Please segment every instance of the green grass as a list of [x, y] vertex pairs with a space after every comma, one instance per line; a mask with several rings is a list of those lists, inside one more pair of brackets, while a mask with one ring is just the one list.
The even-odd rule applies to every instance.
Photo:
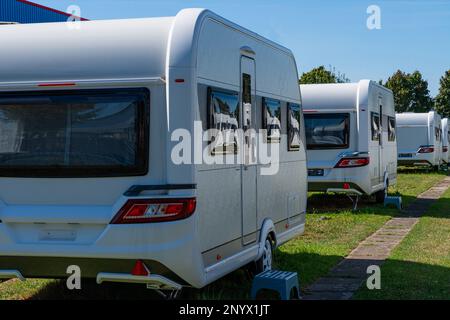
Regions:
[[[394, 216], [398, 215], [398, 211], [393, 209], [387, 209], [379, 205], [374, 204], [372, 200], [366, 199], [361, 200], [358, 212], [350, 211], [351, 203], [346, 197], [317, 194], [310, 194], [308, 201], [308, 211], [305, 234], [287, 243], [275, 251], [275, 268], [299, 272], [302, 289], [329, 272], [329, 270], [347, 255], [362, 241], [378, 229], [386, 222]], [[247, 299], [250, 288], [250, 281], [246, 273], [241, 270], [235, 272], [203, 289], [192, 291], [187, 297], [194, 299]], [[445, 173], [428, 173], [422, 169], [399, 174], [397, 185], [390, 188], [389, 193], [403, 195], [406, 205], [414, 200], [416, 196], [430, 188], [445, 177]]]
[[425, 191], [431, 187], [445, 176], [446, 176], [446, 173], [440, 172], [429, 172], [423, 169], [408, 169], [400, 168], [399, 172], [396, 186], [390, 187], [390, 193], [394, 195], [398, 194], [402, 195], [402, 201], [405, 206], [415, 200], [416, 196]]
[[437, 201], [403, 241], [393, 252], [390, 257], [381, 268], [381, 290], [369, 290], [363, 287], [354, 298], [359, 299], [450, 299], [450, 190], [448, 190], [441, 199]]
[[[275, 267], [286, 270], [296, 271], [300, 274], [301, 285], [303, 289], [315, 280], [324, 275], [363, 240], [378, 229], [393, 216], [397, 215], [398, 211], [394, 209], [386, 209], [379, 205], [374, 204], [372, 200], [364, 199], [360, 202], [359, 210], [355, 212], [351, 211], [351, 203], [346, 197], [311, 194], [308, 200], [308, 211], [305, 234], [291, 241], [277, 249], [274, 256], [275, 262]], [[132, 299], [155, 298], [155, 295], [138, 287], [126, 285], [102, 286], [91, 285], [85, 286], [81, 292], [69, 292], [65, 289], [63, 281], [49, 280], [30, 280], [26, 282], [10, 281], [0, 284], [0, 299], [83, 299], [95, 297], [101, 299]], [[248, 299], [251, 283], [250, 276], [245, 270], [241, 269], [200, 290], [190, 289], [184, 290], [184, 299]], [[408, 172], [399, 174], [397, 186], [391, 187], [390, 194], [402, 194], [405, 202], [410, 203], [417, 195], [431, 187], [443, 178], [445, 174], [433, 173], [427, 173], [423, 171]]]

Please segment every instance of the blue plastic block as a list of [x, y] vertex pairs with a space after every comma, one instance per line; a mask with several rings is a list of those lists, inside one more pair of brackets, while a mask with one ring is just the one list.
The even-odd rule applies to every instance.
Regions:
[[389, 205], [393, 205], [396, 206], [400, 211], [402, 208], [402, 198], [400, 197], [387, 196], [384, 200], [384, 205], [385, 207]]
[[300, 294], [298, 277], [296, 272], [291, 272], [272, 270], [270, 271], [266, 271], [256, 276], [253, 281], [251, 295], [252, 299], [255, 299], [258, 292], [263, 289], [273, 290], [278, 292], [282, 300], [289, 300], [291, 293], [292, 289], [294, 289], [295, 298], [300, 300]]

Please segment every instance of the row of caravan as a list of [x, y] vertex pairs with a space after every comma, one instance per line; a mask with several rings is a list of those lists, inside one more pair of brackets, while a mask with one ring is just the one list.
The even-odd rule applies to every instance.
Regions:
[[395, 113], [393, 94], [390, 90], [372, 81], [364, 80], [357, 83], [301, 85], [301, 91], [306, 137], [308, 177], [308, 191], [337, 192], [360, 195], [375, 195], [378, 201], [383, 201], [385, 193], [389, 185], [396, 184], [397, 166], [422, 166], [438, 168], [449, 163], [449, 147], [450, 137], [447, 117], [443, 119], [434, 111], [426, 113]]
[[[64, 23], [8, 25], [0, 28], [0, 239], [0, 279], [35, 277], [65, 278], [68, 265], [78, 265], [84, 278], [94, 278], [99, 282], [123, 282], [142, 283], [153, 289], [178, 290], [183, 286], [202, 287], [245, 265], [249, 265], [258, 272], [271, 268], [274, 248], [304, 232], [308, 185], [311, 191], [351, 191], [358, 194], [375, 194], [381, 200], [388, 186], [396, 182], [398, 144], [403, 159], [435, 163], [428, 155], [440, 148], [430, 125], [442, 130], [431, 116], [425, 126], [419, 115], [403, 134], [404, 118], [396, 119], [392, 92], [371, 81], [348, 84], [299, 87], [297, 65], [291, 51], [207, 10], [186, 9], [171, 17], [106, 21], [87, 21], [74, 31]], [[229, 134], [240, 128], [246, 134], [220, 140], [205, 134], [211, 130]], [[268, 163], [257, 151], [266, 149], [279, 150]], [[399, 140], [404, 137], [412, 141], [403, 149]], [[247, 136], [252, 131], [266, 131], [265, 135]], [[447, 137], [435, 131], [441, 141]]]
[[428, 113], [403, 113], [397, 115], [398, 149], [398, 160], [400, 165], [433, 167], [437, 168], [442, 165], [447, 165], [450, 160], [449, 148], [450, 138], [450, 131], [448, 118], [441, 119], [441, 117], [435, 110]]

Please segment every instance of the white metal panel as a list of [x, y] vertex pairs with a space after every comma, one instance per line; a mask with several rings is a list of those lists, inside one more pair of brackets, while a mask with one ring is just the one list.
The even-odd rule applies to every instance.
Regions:
[[9, 25], [0, 27], [0, 42], [2, 46], [0, 53], [0, 83], [39, 81], [75, 80], [96, 79], [115, 79], [161, 77], [165, 74], [166, 57], [168, 37], [173, 18], [152, 18], [146, 19], [87, 21], [82, 23], [80, 29], [69, 29], [66, 23], [51, 23], [27, 25]]

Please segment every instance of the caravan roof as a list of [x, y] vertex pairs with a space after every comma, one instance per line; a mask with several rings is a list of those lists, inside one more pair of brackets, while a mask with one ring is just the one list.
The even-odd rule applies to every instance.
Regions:
[[[302, 97], [302, 103], [305, 110], [318, 108], [323, 109], [346, 109], [355, 108], [359, 105], [367, 105], [369, 97], [369, 87], [372, 85], [378, 86], [378, 84], [370, 80], [360, 80], [359, 82], [353, 83], [323, 84], [313, 84], [301, 85]], [[388, 90], [380, 85], [379, 87]]]
[[428, 126], [430, 122], [434, 117], [438, 116], [436, 112], [432, 111], [431, 111], [427, 113], [415, 113], [409, 112], [401, 113], [397, 114], [396, 120], [397, 122], [397, 126]]
[[[204, 9], [186, 9], [181, 11], [174, 17], [151, 18], [119, 20], [87, 21], [81, 22], [78, 29], [68, 30], [68, 23], [51, 23], [3, 26], [0, 30], [0, 40], [2, 47], [0, 54], [0, 83], [31, 82], [36, 81], [75, 80], [98, 80], [164, 78], [168, 67], [195, 67], [198, 32], [206, 17], [212, 18], [249, 35], [254, 39], [293, 57], [291, 51]], [[32, 51], [33, 59], [28, 58]]]

